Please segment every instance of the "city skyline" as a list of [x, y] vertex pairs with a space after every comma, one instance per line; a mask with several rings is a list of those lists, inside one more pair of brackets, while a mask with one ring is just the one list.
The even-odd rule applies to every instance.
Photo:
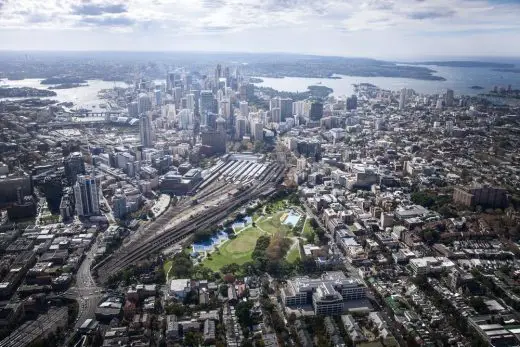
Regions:
[[41, 2], [32, 0], [17, 1], [0, 1], [0, 39], [5, 50], [68, 50], [165, 51], [278, 52], [382, 58], [421, 58], [440, 56], [493, 56], [520, 57], [520, 47], [510, 44], [520, 33], [520, 25], [516, 18], [520, 10], [520, 2], [507, 0], [443, 0], [432, 2], [414, 0], [372, 1], [361, 2], [332, 0], [317, 2], [301, 0], [267, 1], [256, 0], [178, 1], [160, 0], [149, 2], [140, 0], [120, 1], [78, 1], [70, 0]]

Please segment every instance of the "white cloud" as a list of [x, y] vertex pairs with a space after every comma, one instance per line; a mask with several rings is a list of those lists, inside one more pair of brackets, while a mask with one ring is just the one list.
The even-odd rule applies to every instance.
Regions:
[[[497, 54], [520, 54], [520, 47], [516, 48], [505, 40], [520, 34], [520, 4], [508, 2], [477, 0], [439, 0], [431, 1], [409, 0], [147, 0], [0, 0], [0, 39], [7, 43], [6, 49], [27, 49], [40, 47], [41, 43], [22, 33], [65, 39], [46, 41], [47, 49], [65, 49], [69, 47], [76, 49], [146, 49], [165, 50], [180, 49], [203, 50], [217, 48], [224, 50], [286, 51], [351, 55], [380, 54], [389, 49], [388, 43], [392, 41], [392, 55], [396, 51], [413, 53], [415, 44], [418, 54], [433, 52], [428, 43], [439, 49], [453, 46], [449, 43], [458, 38], [460, 42], [453, 54], [479, 53], [479, 49], [484, 50], [483, 38], [491, 40], [488, 45], [498, 48]], [[142, 42], [137, 48], [128, 42]], [[70, 40], [75, 33], [77, 40]], [[28, 40], [16, 40], [23, 36]], [[369, 37], [372, 42], [363, 42]]]

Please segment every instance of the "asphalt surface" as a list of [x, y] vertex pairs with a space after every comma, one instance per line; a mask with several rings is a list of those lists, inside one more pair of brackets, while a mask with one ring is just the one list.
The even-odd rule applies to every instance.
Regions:
[[70, 294], [76, 294], [79, 306], [78, 317], [75, 326], [76, 329], [80, 327], [86, 319], [94, 318], [97, 305], [102, 296], [101, 292], [102, 288], [98, 286], [92, 276], [90, 267], [97, 248], [97, 240], [96, 242], [87, 253], [76, 275], [76, 285], [70, 288], [68, 292]]

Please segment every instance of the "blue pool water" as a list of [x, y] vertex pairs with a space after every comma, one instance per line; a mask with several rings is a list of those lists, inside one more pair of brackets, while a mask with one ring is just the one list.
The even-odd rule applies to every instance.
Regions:
[[193, 252], [204, 252], [211, 251], [215, 248], [214, 247], [227, 240], [228, 240], [228, 234], [223, 231], [219, 231], [216, 235], [212, 237], [208, 240], [204, 242], [194, 243], [192, 247], [193, 247]]
[[291, 211], [283, 223], [283, 224], [287, 225], [296, 226], [300, 218], [300, 215], [295, 213]]

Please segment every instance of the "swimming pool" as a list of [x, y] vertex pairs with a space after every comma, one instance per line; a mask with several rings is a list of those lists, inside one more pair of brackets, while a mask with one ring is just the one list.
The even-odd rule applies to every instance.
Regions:
[[287, 225], [296, 226], [296, 225], [299, 221], [301, 217], [300, 215], [292, 211], [290, 211], [283, 223], [283, 224]]
[[229, 240], [228, 235], [227, 233], [223, 231], [219, 231], [219, 232], [208, 240], [204, 242], [194, 243], [192, 246], [193, 252], [197, 252], [197, 253], [213, 251], [215, 246], [219, 245], [223, 242]]

